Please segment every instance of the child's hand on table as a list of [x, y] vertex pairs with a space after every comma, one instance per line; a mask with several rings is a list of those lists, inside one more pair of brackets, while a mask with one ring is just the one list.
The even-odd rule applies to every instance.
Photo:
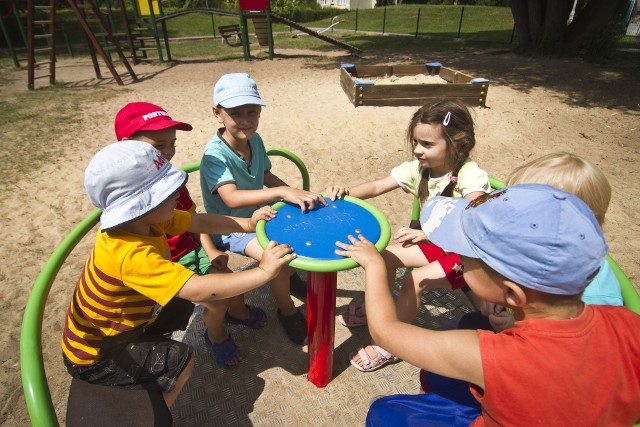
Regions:
[[385, 264], [382, 257], [373, 243], [369, 241], [363, 236], [359, 235], [357, 239], [353, 236], [349, 235], [350, 244], [343, 243], [338, 241], [335, 245], [343, 250], [336, 250], [335, 253], [342, 256], [350, 257], [365, 269], [369, 266], [379, 263]]
[[427, 243], [428, 239], [424, 233], [421, 229], [414, 229], [406, 227], [402, 227], [392, 236], [395, 240], [402, 244], [403, 247], [407, 247], [421, 243]]

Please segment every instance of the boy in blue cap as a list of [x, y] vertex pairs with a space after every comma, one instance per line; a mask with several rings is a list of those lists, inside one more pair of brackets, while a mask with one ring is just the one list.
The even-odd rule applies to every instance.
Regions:
[[465, 266], [464, 279], [478, 297], [513, 309], [516, 320], [515, 327], [500, 333], [470, 330], [434, 331], [399, 322], [387, 283], [384, 262], [370, 242], [350, 236], [350, 244], [337, 242], [338, 254], [352, 257], [366, 270], [365, 300], [368, 310], [369, 329], [375, 341], [411, 364], [441, 375], [469, 382], [471, 392], [481, 406], [480, 410], [433, 394], [389, 396], [373, 402], [367, 417], [367, 426], [439, 422], [443, 425], [601, 425], [614, 426], [631, 425], [640, 421], [640, 317], [623, 307], [585, 305], [580, 298], [584, 289], [597, 273], [608, 250], [602, 232], [590, 208], [576, 196], [546, 185], [524, 184], [505, 188], [474, 200], [435, 197], [427, 201], [421, 215], [423, 231], [433, 243], [460, 255]]
[[[271, 171], [271, 166], [263, 141], [257, 131], [261, 110], [266, 105], [260, 96], [255, 81], [246, 73], [224, 74], [215, 84], [213, 96], [213, 116], [222, 126], [206, 145], [200, 166], [200, 182], [206, 212], [239, 217], [249, 217], [258, 207], [281, 200], [300, 206], [301, 210], [313, 209], [320, 203], [327, 204], [322, 195], [290, 187]], [[277, 305], [277, 315], [289, 339], [296, 344], [303, 345], [307, 342], [306, 321], [294, 304], [290, 292], [291, 268], [285, 267], [269, 285]], [[254, 233], [212, 234], [213, 242], [219, 248], [260, 260], [263, 252]]]

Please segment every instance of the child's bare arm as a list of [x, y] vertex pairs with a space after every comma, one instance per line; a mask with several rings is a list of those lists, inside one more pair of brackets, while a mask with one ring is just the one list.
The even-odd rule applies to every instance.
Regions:
[[334, 185], [327, 188], [326, 193], [331, 200], [335, 200], [345, 195], [349, 195], [361, 199], [365, 199], [372, 198], [390, 191], [399, 187], [396, 181], [390, 176], [389, 176], [376, 180], [363, 183], [351, 188], [348, 188]]
[[225, 269], [228, 265], [229, 255], [226, 253], [216, 248], [210, 235], [208, 234], [200, 234], [200, 242], [203, 248], [207, 254], [212, 265], [216, 270], [220, 271]]
[[464, 198], [473, 200], [474, 199], [487, 193], [481, 191], [477, 191], [475, 192], [471, 192], [464, 196]]
[[239, 190], [235, 184], [231, 183], [219, 187], [217, 191], [225, 204], [230, 208], [234, 209], [271, 203], [275, 201], [282, 200], [299, 206], [303, 212], [314, 209], [321, 203], [326, 205], [324, 198], [319, 194], [286, 186], [271, 187], [258, 190]]
[[253, 214], [251, 218], [243, 218], [220, 215], [212, 214], [202, 214], [192, 213], [192, 221], [188, 231], [194, 233], [205, 234], [220, 234], [236, 232], [255, 232], [257, 222], [260, 220], [269, 220], [275, 217], [277, 213], [273, 208], [266, 206], [256, 210]]
[[295, 258], [295, 254], [292, 254], [292, 249], [289, 245], [277, 244], [271, 240], [265, 249], [258, 267], [243, 272], [211, 274], [202, 276], [195, 274], [185, 283], [176, 296], [197, 303], [205, 302], [229, 298], [242, 294], [266, 283], [277, 276], [283, 266]]
[[396, 308], [387, 283], [386, 267], [383, 260], [372, 243], [360, 236], [357, 240], [350, 235], [350, 244], [336, 243], [343, 250], [336, 250], [337, 254], [351, 257], [365, 269], [365, 300], [369, 330], [376, 343], [388, 351], [414, 365], [438, 374], [470, 382], [484, 388], [484, 381], [477, 331], [465, 330], [443, 331], [433, 331], [399, 321], [396, 312]]
[[265, 186], [271, 188], [275, 187], [284, 186], [289, 187], [289, 185], [276, 175], [271, 172], [272, 171], [267, 171], [264, 175], [264, 182]]

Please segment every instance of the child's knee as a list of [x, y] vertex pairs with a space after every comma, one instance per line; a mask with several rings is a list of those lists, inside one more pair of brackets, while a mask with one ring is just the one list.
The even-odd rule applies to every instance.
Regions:
[[191, 376], [195, 367], [195, 358], [194, 353], [192, 353], [188, 362], [184, 369], [179, 376], [179, 380], [180, 379], [187, 381]]

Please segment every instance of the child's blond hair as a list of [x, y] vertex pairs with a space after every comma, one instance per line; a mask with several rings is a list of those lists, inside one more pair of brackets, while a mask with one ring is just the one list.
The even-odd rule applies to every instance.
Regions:
[[526, 183], [547, 184], [576, 195], [586, 203], [594, 213], [598, 222], [603, 225], [611, 197], [611, 187], [607, 179], [600, 169], [590, 161], [578, 156], [564, 152], [547, 154], [513, 170], [506, 180], [506, 186]]

